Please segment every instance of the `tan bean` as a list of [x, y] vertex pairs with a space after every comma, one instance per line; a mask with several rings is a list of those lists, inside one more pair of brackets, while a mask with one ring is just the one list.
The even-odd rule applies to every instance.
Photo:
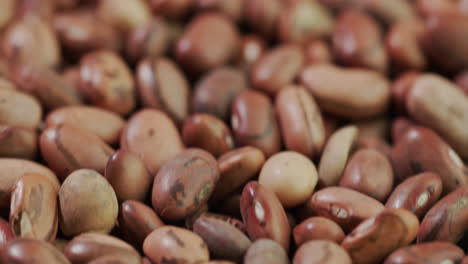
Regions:
[[113, 26], [122, 32], [126, 33], [137, 27], [145, 24], [151, 17], [151, 12], [149, 6], [146, 1], [142, 0], [136, 0], [131, 2], [123, 0], [104, 0], [98, 2], [97, 11], [97, 16]]
[[2, 2], [0, 10], [0, 29], [2, 29], [6, 26], [13, 16], [14, 14], [15, 8], [16, 6], [15, 5], [16, 1], [14, 0], [7, 0]]
[[8, 89], [12, 90], [16, 89], [16, 86], [10, 81], [3, 77], [2, 78], [3, 72], [1, 71], [5, 70], [1, 68], [4, 66], [7, 67], [6, 65], [2, 65], [3, 62], [0, 62], [0, 89]]
[[348, 253], [341, 247], [337, 244], [333, 242], [324, 240], [313, 240], [315, 241], [310, 241], [302, 245], [296, 252], [294, 256], [293, 264], [329, 264], [336, 263], [349, 264], [353, 263]]
[[38, 135], [33, 131], [29, 129], [20, 127], [5, 125], [0, 125], [0, 156], [3, 157], [18, 158], [34, 160], [36, 156], [37, 150], [37, 139]]
[[276, 264], [288, 264], [290, 263], [286, 252], [284, 248], [279, 244], [273, 240], [261, 238], [255, 241], [249, 248], [244, 258], [244, 264], [261, 264], [265, 263]]
[[60, 227], [64, 235], [71, 236], [86, 232], [98, 232], [107, 233], [113, 228], [118, 216], [118, 204], [116, 196], [111, 186], [104, 177], [95, 171], [87, 169], [81, 169], [75, 171], [66, 178], [62, 185], [58, 194], [59, 198]]
[[351, 124], [356, 125], [359, 131], [359, 139], [370, 137], [379, 138], [383, 140], [387, 139], [389, 135], [388, 131], [390, 130], [390, 119], [386, 116], [382, 116], [376, 118], [354, 122]]
[[0, 89], [0, 124], [9, 125], [27, 128], [32, 130], [38, 128], [42, 118], [42, 110], [40, 105], [38, 101], [33, 97], [29, 95], [16, 90], [8, 89]]
[[327, 218], [318, 216], [316, 217], [311, 217], [305, 220], [294, 228], [293, 233], [294, 239], [297, 246], [300, 246], [308, 241], [313, 240], [324, 240], [331, 241], [336, 243], [340, 243], [345, 238], [345, 234], [339, 225], [332, 221]]
[[428, 264], [451, 263], [460, 263], [464, 255], [463, 250], [455, 245], [445, 242], [429, 242], [401, 248], [394, 252], [385, 260], [385, 264]]
[[4, 250], [3, 259], [4, 263], [43, 263], [66, 264], [72, 263], [66, 258], [64, 254], [59, 251], [54, 247], [50, 244], [44, 241], [24, 238], [20, 238], [10, 242]]

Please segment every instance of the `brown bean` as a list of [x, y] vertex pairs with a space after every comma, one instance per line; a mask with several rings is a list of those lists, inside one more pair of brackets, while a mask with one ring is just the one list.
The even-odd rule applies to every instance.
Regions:
[[398, 117], [393, 120], [392, 125], [392, 141], [396, 144], [399, 140], [405, 133], [408, 129], [415, 125], [413, 122], [408, 119], [404, 117]]
[[225, 221], [210, 217], [202, 216], [196, 220], [193, 227], [193, 231], [202, 237], [209, 249], [213, 257], [228, 260], [239, 262], [242, 260], [248, 248], [250, 247], [251, 243], [248, 237], [243, 234], [240, 230], [225, 222]]
[[316, 214], [327, 218], [337, 223], [346, 232], [350, 231], [360, 224], [362, 222], [367, 219], [375, 216], [384, 210], [384, 206], [378, 201], [368, 196], [353, 190], [342, 187], [329, 187], [320, 190], [314, 193], [308, 202], [311, 207]]
[[372, 149], [378, 151], [389, 159], [390, 159], [391, 153], [391, 147], [387, 142], [382, 139], [378, 137], [366, 136], [359, 138], [357, 143], [356, 146], [356, 150], [368, 149]]
[[347, 126], [342, 128], [341, 128], [332, 134], [327, 143], [322, 154], [318, 169], [319, 177], [319, 185], [324, 187], [338, 185], [344, 171], [349, 158], [358, 138], [358, 130], [356, 126]]
[[420, 227], [417, 241], [422, 242], [438, 240], [456, 243], [461, 240], [468, 227], [467, 223], [468, 215], [466, 208], [468, 204], [468, 187], [464, 186], [459, 188], [445, 196], [432, 207], [425, 216]]
[[312, 194], [316, 186], [318, 179], [317, 170], [313, 162], [308, 157], [296, 152], [288, 151], [279, 152], [268, 159], [263, 166], [258, 180], [261, 185], [269, 189], [275, 193], [278, 199], [285, 208], [295, 207], [307, 201]]
[[176, 59], [186, 71], [192, 74], [200, 74], [223, 65], [230, 61], [235, 54], [238, 47], [239, 38], [239, 34], [236, 28], [229, 19], [222, 15], [217, 13], [201, 14], [192, 19], [188, 25], [186, 30], [177, 42], [175, 47]]
[[216, 157], [218, 157], [234, 148], [234, 140], [230, 130], [223, 121], [209, 114], [194, 114], [187, 119], [184, 123], [182, 131], [182, 136], [184, 144], [188, 147], [195, 147], [204, 149]]
[[17, 13], [15, 17], [21, 18], [36, 17], [46, 19], [50, 19], [54, 15], [55, 9], [55, 1], [28, 0], [18, 0], [17, 3]]
[[213, 115], [224, 121], [228, 121], [230, 117], [230, 111], [231, 103], [238, 94], [247, 89], [247, 81], [245, 75], [238, 70], [233, 68], [224, 66], [215, 69], [203, 76], [196, 85], [192, 99], [192, 103], [194, 112], [208, 113]]
[[[328, 112], [337, 116], [352, 119], [361, 119], [375, 117], [385, 112], [390, 98], [389, 82], [381, 75], [373, 71], [362, 69], [347, 69], [325, 64], [307, 66], [302, 73], [301, 79], [303, 84], [309, 89], [323, 111]], [[358, 96], [366, 93], [366, 97]]]
[[293, 264], [329, 264], [336, 263], [349, 264], [353, 263], [350, 256], [344, 249], [334, 242], [323, 240], [313, 240], [315, 241], [310, 241], [302, 245], [296, 252], [293, 260]]
[[286, 252], [284, 248], [274, 240], [266, 239], [262, 238], [255, 241], [249, 248], [244, 258], [244, 264], [261, 264], [265, 263], [276, 264], [288, 264], [290, 263]]
[[145, 109], [138, 112], [131, 117], [123, 131], [122, 131], [120, 143], [122, 149], [126, 149], [135, 153], [143, 160], [151, 175], [155, 175], [163, 164], [174, 157], [181, 152], [184, 147], [179, 133], [171, 119], [162, 111]]
[[316, 217], [311, 217], [305, 220], [294, 228], [293, 233], [294, 239], [297, 246], [299, 246], [311, 240], [326, 240], [331, 241], [336, 243], [340, 243], [344, 239], [345, 235], [343, 231], [339, 225], [332, 221], [327, 218], [318, 216]]
[[184, 16], [191, 8], [193, 4], [193, 0], [148, 0], [148, 4], [149, 4], [154, 14], [158, 14], [167, 17], [174, 18], [178, 18]]
[[395, 172], [395, 178], [398, 183], [413, 175], [425, 172], [433, 172], [437, 174], [441, 177], [443, 185], [443, 193], [446, 194], [460, 187], [468, 184], [468, 180], [467, 176], [464, 172], [464, 163], [452, 148], [440, 137], [434, 132], [427, 128], [416, 126], [412, 126], [401, 136], [393, 149], [391, 154], [393, 167]]
[[35, 173], [30, 173], [24, 175], [18, 180], [13, 188], [10, 209], [10, 222], [14, 236], [19, 237], [37, 239], [48, 241], [54, 241], [56, 236], [58, 227], [58, 218], [57, 191], [54, 185], [47, 176]]
[[427, 211], [438, 201], [442, 191], [442, 184], [441, 177], [435, 173], [427, 172], [410, 177], [397, 186], [393, 191], [386, 203], [386, 208], [402, 208], [410, 211], [420, 218], [422, 218]]
[[0, 10], [0, 29], [3, 29], [9, 22], [13, 16], [14, 14], [15, 8], [16, 6], [15, 5], [16, 1], [14, 0], [5, 0], [7, 1], [2, 1]]
[[129, 200], [133, 199], [142, 201], [146, 198], [151, 186], [154, 177], [150, 174], [142, 160], [135, 154], [127, 150], [119, 150], [111, 156], [106, 166], [104, 175], [111, 185], [116, 193], [117, 197], [119, 201]]
[[318, 156], [323, 149], [325, 142], [325, 130], [320, 110], [312, 96], [301, 86], [290, 86], [281, 90], [276, 97], [275, 107], [281, 129], [284, 142], [287, 149], [298, 152], [310, 157]]
[[448, 263], [460, 263], [464, 255], [463, 250], [455, 245], [445, 242], [429, 242], [405, 247], [398, 250], [394, 252], [385, 260], [385, 264], [435, 264], [447, 262]]
[[[0, 251], [12, 240], [13, 240], [15, 236], [12, 231], [10, 226], [9, 223], [2, 218], [0, 218]], [[0, 259], [1, 261], [1, 256]]]
[[15, 126], [27, 128], [32, 130], [38, 128], [42, 118], [42, 110], [40, 105], [38, 101], [33, 97], [29, 95], [16, 90], [8, 89], [0, 89], [0, 124], [10, 125]]
[[[106, 255], [94, 259], [91, 261], [87, 262], [87, 264], [125, 264], [129, 263], [127, 259], [121, 257], [121, 256], [110, 255]], [[135, 259], [135, 263], [141, 263]]]
[[277, 241], [284, 249], [289, 250], [290, 232], [291, 232], [287, 216], [280, 202], [273, 191], [261, 185], [257, 182], [249, 182], [243, 189], [241, 201], [241, 212], [243, 220], [246, 225], [248, 235], [252, 240], [256, 240], [260, 238], [267, 238]]
[[256, 148], [247, 146], [235, 149], [228, 152], [223, 155], [218, 159], [218, 163], [220, 170], [220, 178], [216, 186], [210, 201], [219, 202], [244, 185], [246, 182], [255, 177], [262, 167], [265, 161], [265, 156], [262, 151]]
[[421, 73], [413, 71], [407, 71], [399, 76], [393, 83], [390, 88], [393, 105], [397, 113], [407, 115], [406, 99], [409, 92], [411, 88]]
[[[193, 229], [193, 224], [199, 218], [203, 217], [207, 218], [220, 220], [235, 228], [239, 230], [243, 233], [246, 233], [246, 227], [244, 223], [240, 220], [236, 218], [231, 217], [227, 215], [215, 213], [211, 213], [207, 211], [208, 210], [208, 206], [206, 206], [206, 211], [205, 208], [203, 208], [197, 212], [198, 216], [194, 217], [194, 218], [190, 226], [186, 225], [191, 229]], [[240, 204], [240, 199], [239, 202]]]
[[172, 220], [180, 220], [195, 212], [203, 205], [207, 202], [219, 178], [219, 170], [217, 162], [212, 155], [207, 152], [200, 149], [187, 149], [179, 154], [175, 157], [164, 164], [159, 171], [154, 180], [152, 196], [152, 204], [156, 211], [163, 219]]
[[421, 124], [433, 129], [441, 135], [459, 154], [463, 159], [468, 159], [468, 135], [466, 131], [468, 128], [468, 116], [463, 113], [468, 112], [468, 98], [456, 85], [445, 79], [435, 74], [424, 74], [417, 78], [413, 86], [408, 93], [406, 101], [407, 108], [410, 116]]
[[240, 93], [234, 100], [232, 104], [232, 111], [231, 124], [237, 143], [241, 146], [249, 145], [259, 148], [264, 152], [266, 156], [271, 156], [280, 150], [281, 146], [281, 140], [280, 133], [272, 104], [269, 98], [264, 94], [260, 92], [249, 90], [247, 90]]
[[110, 255], [118, 257], [126, 263], [133, 264], [137, 264], [141, 263], [141, 258], [138, 252], [127, 243], [115, 237], [103, 234], [88, 232], [74, 237], [68, 244], [65, 249], [65, 254], [72, 263], [83, 264], [104, 256], [108, 256]]
[[258, 36], [254, 35], [246, 35], [241, 38], [239, 46], [239, 53], [235, 59], [236, 64], [242, 69], [247, 72], [248, 72], [254, 63], [265, 54], [266, 50], [266, 44], [264, 40]]
[[260, 58], [252, 67], [250, 74], [250, 78], [252, 86], [257, 89], [272, 95], [276, 94], [287, 85], [293, 82], [293, 81], [299, 73], [304, 63], [304, 58], [302, 49], [299, 46], [291, 44], [284, 44], [274, 48]]
[[83, 57], [80, 62], [80, 89], [85, 98], [93, 104], [112, 111], [122, 115], [127, 114], [132, 111], [135, 106], [135, 84], [130, 69], [118, 55], [110, 51], [101, 50], [89, 53]]
[[137, 75], [136, 75], [140, 96], [143, 102], [144, 106], [160, 109], [168, 114], [176, 123], [180, 124], [187, 118], [189, 110], [190, 87], [188, 82], [183, 73], [173, 61], [165, 58], [155, 58], [157, 57], [144, 59], [137, 67]]
[[330, 49], [325, 41], [319, 39], [317, 40], [308, 41], [304, 47], [305, 65], [313, 64], [326, 63], [331, 63], [333, 59]]
[[209, 252], [207, 246], [200, 236], [188, 230], [173, 226], [165, 226], [155, 230], [150, 234], [146, 238], [143, 245], [143, 251], [149, 259], [155, 263], [161, 263], [168, 262], [176, 264], [195, 262], [209, 261]]
[[457, 75], [454, 81], [461, 90], [468, 96], [468, 71], [465, 71]]
[[24, 238], [20, 238], [12, 241], [6, 246], [4, 250], [3, 259], [4, 263], [43, 263], [66, 264], [72, 263], [66, 258], [64, 254], [59, 251], [54, 247], [50, 244], [44, 241]]
[[277, 28], [278, 19], [284, 4], [282, 0], [251, 0], [244, 2], [244, 13], [245, 19], [248, 25], [251, 30], [262, 35], [266, 38], [272, 38], [276, 32]]
[[217, 11], [222, 13], [226, 15], [235, 21], [239, 21], [242, 18], [244, 1], [242, 0], [194, 0], [194, 7], [198, 12], [203, 11]]
[[50, 168], [58, 175], [61, 180], [65, 179], [70, 173], [77, 169], [86, 168], [93, 169], [103, 174], [109, 158], [113, 155], [114, 150], [96, 136], [69, 124], [62, 124], [57, 126], [45, 129], [41, 135], [40, 140], [40, 149], [43, 157]]
[[34, 160], [36, 156], [37, 150], [37, 133], [29, 129], [15, 126], [3, 125], [0, 124], [0, 157], [20, 158]]
[[97, 16], [107, 23], [111, 24], [114, 27], [121, 31], [126, 33], [137, 27], [145, 24], [151, 17], [151, 12], [149, 6], [146, 1], [142, 0], [136, 0], [131, 2], [123, 0], [105, 0], [101, 1], [98, 1], [96, 12], [97, 12]]
[[66, 178], [62, 185], [58, 194], [59, 198], [60, 227], [64, 235], [69, 236], [77, 235], [81, 233], [92, 231], [106, 233], [112, 229], [117, 219], [118, 209], [118, 204], [116, 196], [111, 186], [104, 177], [95, 171], [87, 169], [81, 169], [75, 171]]

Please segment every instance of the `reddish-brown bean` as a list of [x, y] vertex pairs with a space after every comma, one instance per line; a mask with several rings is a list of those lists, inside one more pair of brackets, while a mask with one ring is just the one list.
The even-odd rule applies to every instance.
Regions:
[[333, 263], [349, 264], [353, 263], [350, 256], [344, 249], [334, 242], [325, 240], [313, 240], [315, 241], [310, 241], [302, 245], [296, 252], [293, 259], [293, 264], [335, 264]]
[[198, 11], [217, 11], [222, 13], [226, 15], [235, 21], [237, 21], [241, 19], [243, 15], [243, 10], [244, 0], [194, 0], [194, 8]]
[[392, 141], [396, 144], [399, 140], [405, 133], [408, 129], [415, 125], [413, 122], [408, 119], [404, 117], [398, 117], [393, 120], [392, 125], [391, 131], [392, 135]]
[[407, 71], [399, 76], [393, 83], [390, 88], [393, 105], [397, 113], [402, 114], [406, 114], [407, 112], [406, 103], [406, 99], [409, 92], [415, 82], [420, 75], [420, 72], [411, 71]]
[[266, 44], [264, 40], [258, 36], [254, 35], [247, 35], [242, 37], [240, 41], [239, 54], [236, 56], [235, 61], [238, 66], [245, 71], [248, 72], [253, 64], [266, 53]]
[[[13, 240], [15, 236], [12, 231], [9, 223], [2, 218], [0, 218], [0, 251], [12, 240]], [[1, 260], [1, 256], [0, 258]]]
[[311, 217], [305, 220], [294, 228], [293, 232], [294, 240], [297, 246], [299, 246], [311, 240], [326, 240], [331, 241], [337, 243], [341, 243], [345, 236], [345, 234], [339, 225], [332, 221], [327, 218], [318, 216], [316, 217]]
[[11, 241], [4, 249], [4, 253], [0, 256], [0, 260], [3, 260], [3, 263], [43, 263], [66, 264], [71, 264], [71, 262], [67, 259], [65, 255], [49, 243], [39, 240], [21, 238]]
[[276, 32], [278, 19], [284, 4], [282, 0], [250, 0], [248, 1], [244, 1], [244, 13], [245, 19], [248, 25], [251, 30], [262, 35], [267, 38], [272, 38]]
[[356, 150], [368, 149], [372, 149], [378, 151], [382, 154], [386, 156], [388, 158], [390, 158], [391, 151], [391, 147], [387, 142], [382, 139], [378, 137], [370, 136], [361, 136], [358, 140], [357, 144], [356, 145]]
[[179, 18], [184, 16], [187, 12], [191, 10], [193, 4], [193, 0], [149, 0], [147, 1], [151, 8], [154, 14], [156, 14], [171, 18]]
[[325, 41], [321, 40], [311, 40], [313, 41], [308, 41], [304, 46], [305, 65], [323, 63], [330, 63], [334, 60], [333, 59], [330, 49], [328, 45]]
[[35, 131], [25, 128], [15, 126], [5, 125], [0, 125], [0, 157], [18, 158], [34, 160], [36, 156], [37, 150], [37, 135]]
[[255, 241], [249, 248], [245, 255], [244, 260], [244, 264], [261, 264], [265, 263], [274, 264], [289, 264], [290, 262], [288, 258], [287, 253], [283, 247], [280, 244], [273, 240], [262, 238]]
[[464, 256], [464, 253], [462, 249], [455, 245], [447, 242], [429, 242], [401, 248], [394, 252], [385, 260], [384, 264], [437, 264], [446, 262], [447, 263], [460, 263]]

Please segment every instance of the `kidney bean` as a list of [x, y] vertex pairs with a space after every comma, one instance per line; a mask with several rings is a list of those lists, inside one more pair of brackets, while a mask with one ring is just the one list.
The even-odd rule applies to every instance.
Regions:
[[433, 172], [437, 174], [441, 177], [443, 185], [443, 193], [445, 194], [452, 191], [461, 186], [467, 185], [468, 178], [464, 171], [464, 166], [463, 162], [453, 149], [441, 138], [435, 133], [429, 129], [417, 126], [412, 126], [401, 136], [393, 149], [391, 154], [393, 167], [395, 172], [395, 176], [396, 182], [400, 182], [412, 175], [424, 172]]
[[219, 67], [204, 75], [196, 85], [192, 99], [193, 111], [198, 112], [211, 114], [226, 122], [230, 117], [230, 110], [231, 104], [235, 97], [243, 91], [247, 89], [247, 80], [243, 73], [236, 69], [229, 67]]
[[172, 220], [180, 220], [191, 214], [195, 213], [200, 207], [206, 203], [214, 189], [214, 187], [219, 178], [219, 169], [216, 161], [212, 155], [205, 151], [200, 149], [187, 149], [163, 165], [156, 176], [153, 184], [152, 201], [153, 207], [156, 211], [163, 219]]
[[426, 172], [410, 177], [397, 186], [393, 191], [386, 203], [386, 207], [391, 208], [402, 208], [410, 211], [420, 218], [422, 218], [427, 211], [438, 201], [442, 191], [442, 182], [440, 176], [434, 173]]
[[33, 130], [39, 127], [42, 117], [42, 110], [40, 105], [38, 101], [33, 97], [29, 95], [16, 90], [10, 89], [0, 89], [0, 124], [22, 127]]
[[419, 226], [419, 222], [416, 216], [410, 212], [404, 209], [386, 209], [374, 217], [368, 219], [355, 228], [343, 241], [341, 245], [350, 255], [354, 263], [380, 263], [390, 254], [397, 249], [408, 245], [414, 240], [417, 234]]
[[65, 255], [50, 244], [44, 241], [32, 239], [21, 238], [12, 241], [6, 245], [4, 250], [3, 259], [4, 263], [45, 263], [68, 264], [72, 263], [65, 257]]
[[293, 264], [319, 264], [338, 263], [349, 264], [353, 263], [349, 254], [341, 247], [337, 244], [333, 242], [324, 240], [313, 240], [315, 241], [310, 241], [302, 245], [296, 252], [293, 260]]
[[273, 49], [261, 57], [252, 67], [250, 73], [250, 77], [252, 85], [255, 88], [272, 95], [276, 94], [287, 85], [293, 82], [293, 81], [299, 73], [304, 63], [304, 57], [302, 49], [299, 46], [291, 44], [283, 44]]
[[330, 49], [325, 41], [318, 39], [320, 40], [312, 40], [307, 42], [304, 47], [304, 51], [305, 61], [304, 65], [316, 64], [323, 63], [331, 63], [333, 59], [332, 56]]
[[46, 20], [36, 16], [26, 16], [21, 19], [18, 19], [13, 22], [6, 28], [2, 38], [1, 51], [7, 60], [17, 63], [33, 63], [39, 66], [55, 68], [60, 65], [62, 59], [61, 56], [59, 43], [56, 34]]
[[319, 185], [324, 187], [338, 185], [344, 171], [350, 155], [357, 141], [358, 135], [358, 130], [356, 126], [346, 126], [338, 130], [331, 135], [323, 151], [319, 165], [318, 171], [319, 177]]
[[239, 262], [243, 260], [244, 255], [251, 244], [250, 240], [238, 229], [223, 221], [218, 219], [202, 216], [195, 221], [193, 228], [194, 232], [201, 236], [206, 243], [213, 257], [223, 259], [235, 261]]
[[279, 244], [276, 241], [268, 239], [262, 238], [257, 240], [250, 246], [245, 255], [244, 260], [244, 264], [260, 264], [264, 263], [277, 264], [288, 264], [290, 263], [286, 252], [284, 248]]
[[309, 199], [316, 186], [318, 179], [317, 171], [315, 166], [311, 160], [300, 153], [289, 151], [284, 152], [279, 152], [268, 159], [263, 166], [258, 180], [261, 185], [269, 189], [275, 193], [278, 199], [285, 208], [294, 207], [303, 203]]
[[313, 211], [318, 215], [325, 217], [337, 223], [346, 232], [350, 231], [362, 222], [367, 219], [375, 216], [384, 210], [384, 206], [377, 200], [368, 196], [353, 190], [342, 187], [327, 187], [314, 193], [308, 202]]
[[244, 1], [242, 0], [194, 0], [194, 8], [198, 11], [215, 11], [220, 12], [226, 15], [233, 20], [237, 22], [241, 19], [243, 15], [243, 11]]
[[111, 186], [104, 177], [95, 171], [87, 169], [81, 169], [75, 171], [66, 178], [61, 187], [58, 194], [59, 198], [60, 227], [63, 234], [67, 236], [77, 235], [81, 233], [94, 231], [97, 232], [108, 233], [114, 226], [117, 219], [118, 209], [118, 205], [117, 198], [114, 191]]
[[399, 76], [393, 83], [390, 88], [393, 105], [397, 113], [406, 115], [407, 113], [406, 101], [408, 93], [413, 86], [415, 82], [421, 74], [421, 73], [413, 71], [407, 71]]
[[287, 250], [289, 249], [290, 236], [290, 228], [286, 214], [279, 200], [273, 191], [261, 185], [257, 182], [249, 182], [243, 189], [241, 200], [241, 212], [243, 220], [246, 225], [248, 235], [252, 240], [256, 240], [260, 238], [267, 238], [272, 239], [279, 243], [283, 248]]
[[229, 62], [235, 54], [238, 47], [239, 37], [239, 33], [236, 28], [229, 19], [218, 13], [207, 13], [196, 16], [190, 23], [183, 34], [176, 43], [175, 50], [175, 56], [177, 60], [184, 69], [192, 74], [200, 74], [206, 72]]
[[235, 61], [236, 65], [245, 71], [248, 72], [254, 63], [265, 54], [266, 50], [266, 44], [263, 39], [256, 35], [246, 35], [241, 38], [239, 46], [239, 54], [236, 56]]
[[250, 29], [266, 38], [272, 38], [275, 33], [276, 33], [279, 16], [284, 5], [284, 1], [278, 0], [251, 0], [249, 1], [244, 1], [244, 13], [245, 19]]
[[468, 96], [468, 70], [457, 75], [454, 81], [465, 94], [466, 95]]
[[242, 146], [249, 145], [256, 147], [262, 150], [266, 156], [271, 156], [280, 150], [281, 146], [281, 138], [273, 107], [269, 98], [264, 94], [260, 92], [249, 90], [247, 90], [240, 93], [234, 100], [232, 104], [232, 112], [231, 123], [235, 138], [238, 144]]
[[297, 246], [300, 246], [311, 240], [324, 240], [331, 241], [336, 243], [340, 243], [345, 238], [345, 234], [339, 225], [332, 221], [327, 218], [318, 216], [316, 217], [311, 217], [305, 220], [294, 228], [293, 232], [294, 240]]
[[421, 224], [418, 235], [418, 242], [434, 241], [435, 240], [446, 241], [456, 243], [462, 238], [468, 227], [466, 223], [468, 215], [466, 208], [468, 204], [468, 187], [464, 186], [453, 191], [444, 197], [431, 208], [425, 216]]
[[452, 263], [460, 263], [464, 255], [463, 250], [455, 245], [445, 242], [430, 242], [404, 247], [399, 249], [393, 253], [385, 260], [385, 264], [401, 264], [405, 263], [418, 264], [428, 264], [445, 263], [443, 262]]
[[56, 188], [47, 176], [35, 173], [31, 173], [24, 175], [18, 180], [13, 188], [10, 209], [10, 223], [13, 232], [16, 237], [20, 237], [44, 240], [47, 241], [53, 241], [56, 236], [58, 227], [57, 194]]
[[153, 210], [153, 209], [141, 202], [133, 200], [127, 200], [121, 204], [121, 208], [119, 212], [119, 227], [124, 235], [126, 241], [129, 241], [138, 248], [142, 247], [144, 239], [155, 229], [163, 226], [164, 224], [157, 214]]
[[208, 247], [200, 236], [188, 230], [173, 226], [166, 226], [156, 229], [150, 234], [146, 238], [143, 245], [143, 251], [150, 260], [155, 263], [162, 263], [166, 262], [175, 263], [180, 263], [201, 262], [209, 260], [209, 254]]
[[154, 14], [158, 14], [166, 17], [173, 18], [178, 18], [182, 17], [189, 11], [190, 11], [193, 5], [193, 0], [148, 0], [148, 4], [149, 4]]
[[392, 190], [393, 186], [393, 172], [391, 164], [387, 157], [379, 151], [371, 149], [365, 149], [355, 152], [347, 164], [340, 182], [340, 186], [350, 188], [365, 194], [382, 202], [384, 202]]
[[142, 201], [146, 198], [153, 180], [153, 176], [148, 171], [142, 160], [135, 154], [127, 150], [119, 150], [111, 156], [106, 166], [104, 175], [111, 185], [116, 193], [117, 197], [119, 201], [129, 200], [133, 199]]
[[[390, 95], [389, 83], [383, 76], [373, 71], [361, 69], [347, 69], [325, 64], [307, 66], [302, 73], [301, 79], [303, 84], [309, 89], [323, 111], [339, 116], [351, 119], [361, 119], [375, 117], [386, 111]], [[366, 98], [356, 96], [363, 94], [367, 94]]]
[[126, 261], [122, 263], [134, 264], [141, 263], [141, 258], [138, 252], [127, 243], [117, 238], [108, 235], [90, 232], [84, 233], [73, 238], [68, 244], [65, 249], [65, 254], [72, 263], [87, 263], [104, 256], [114, 256]]
[[320, 110], [312, 96], [301, 86], [290, 86], [281, 90], [276, 97], [275, 106], [284, 141], [287, 149], [298, 152], [310, 157], [317, 156], [322, 151], [325, 141], [325, 130]]
[[36, 156], [37, 150], [37, 134], [33, 131], [29, 129], [15, 126], [4, 125], [0, 125], [0, 157], [20, 158], [33, 160]]
[[98, 17], [107, 23], [108, 23], [122, 32], [127, 33], [133, 29], [142, 25], [149, 21], [151, 17], [151, 11], [146, 1], [142, 0], [136, 0], [131, 2], [123, 0], [104, 0], [102, 1], [98, 1], [97, 6], [96, 12]]
[[94, 169], [103, 174], [108, 160], [115, 151], [98, 137], [74, 126], [66, 124], [62, 124], [57, 126], [48, 128], [44, 130], [40, 137], [40, 148], [42, 156], [50, 168], [63, 180], [72, 172], [77, 169], [86, 168]]
[[216, 157], [217, 157], [233, 149], [234, 147], [234, 140], [229, 128], [225, 124], [223, 121], [209, 114], [203, 114], [195, 114], [189, 117], [184, 123], [182, 131], [182, 137], [184, 144], [188, 147], [196, 147], [204, 149]]
[[460, 155], [464, 159], [468, 159], [468, 134], [465, 132], [468, 127], [468, 116], [464, 114], [468, 111], [468, 98], [456, 85], [437, 75], [426, 74], [418, 77], [411, 89], [408, 93], [406, 101], [407, 108], [410, 116], [423, 125], [432, 128], [440, 134]]
[[146, 109], [138, 112], [131, 117], [124, 128], [121, 135], [120, 144], [122, 149], [126, 149], [137, 154], [143, 160], [151, 175], [155, 175], [163, 164], [174, 157], [182, 151], [184, 147], [179, 133], [174, 124], [167, 115], [160, 111]]
[[137, 80], [140, 96], [144, 105], [148, 107], [158, 108], [167, 113], [174, 120], [179, 124], [183, 122], [187, 118], [189, 109], [190, 87], [188, 82], [184, 75], [175, 63], [168, 59], [164, 58], [148, 58], [141, 61], [137, 67]]
[[398, 117], [393, 120], [392, 125], [392, 142], [397, 143], [401, 137], [405, 134], [405, 132], [413, 126], [415, 125], [413, 122], [408, 119], [404, 117]]
[[[4, 247], [7, 246], [10, 241], [14, 239], [15, 235], [14, 235], [8, 222], [6, 221], [2, 218], [0, 218], [0, 251], [3, 250]], [[1, 261], [1, 256], [0, 259]]]
[[378, 137], [369, 136], [359, 137], [357, 144], [356, 145], [356, 150], [368, 149], [372, 149], [377, 151], [384, 155], [389, 159], [390, 159], [391, 155], [391, 146], [385, 141]]

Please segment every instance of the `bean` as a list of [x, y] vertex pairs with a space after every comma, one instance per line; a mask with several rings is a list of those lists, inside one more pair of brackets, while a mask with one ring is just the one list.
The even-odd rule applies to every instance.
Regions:
[[256, 35], [247, 35], [242, 37], [240, 41], [239, 54], [235, 60], [237, 65], [242, 69], [247, 72], [248, 72], [254, 63], [265, 54], [266, 50], [266, 44], [263, 39]]
[[305, 220], [294, 228], [293, 232], [294, 240], [297, 246], [300, 246], [304, 244], [308, 241], [315, 240], [324, 240], [331, 241], [336, 243], [340, 243], [345, 238], [345, 234], [339, 225], [332, 221], [327, 218], [318, 216], [316, 217], [311, 217]]
[[338, 263], [349, 264], [353, 263], [348, 253], [341, 247], [337, 244], [333, 242], [324, 240], [313, 240], [315, 241], [310, 241], [302, 245], [296, 252], [293, 260], [293, 264], [317, 264]]
[[445, 263], [443, 262], [452, 263], [460, 263], [464, 255], [463, 250], [455, 245], [445, 242], [430, 242], [404, 247], [399, 249], [393, 253], [385, 260], [385, 264], [397, 264], [401, 263], [422, 264], [428, 264]]
[[10, 241], [14, 239], [15, 235], [14, 235], [8, 222], [6, 221], [2, 218], [0, 218], [0, 250], [4, 250], [3, 249]]
[[2, 157], [19, 158], [33, 160], [35, 159], [37, 151], [37, 134], [33, 131], [29, 129], [20, 127], [5, 125], [0, 125], [0, 156]]
[[3, 29], [8, 23], [13, 16], [14, 15], [15, 7], [15, 0], [6, 0], [8, 1], [4, 1], [1, 5], [0, 20], [0, 29]]
[[97, 12], [97, 16], [107, 23], [111, 24], [113, 26], [122, 32], [128, 32], [135, 28], [144, 24], [149, 20], [151, 16], [151, 12], [149, 7], [145, 0], [137, 0], [129, 2], [124, 0], [105, 0], [103, 1], [99, 1], [96, 12]]
[[414, 71], [409, 71], [402, 74], [395, 80], [391, 86], [391, 94], [394, 107], [399, 114], [407, 114], [406, 98], [411, 88], [421, 73]]
[[305, 65], [324, 63], [331, 63], [333, 59], [332, 56], [330, 49], [325, 41], [321, 40], [311, 40], [313, 41], [308, 41], [305, 45], [304, 49], [305, 61]]
[[149, 0], [148, 3], [152, 9], [153, 13], [162, 15], [163, 16], [173, 18], [179, 18], [185, 15], [192, 7], [193, 1], [191, 0]]
[[239, 21], [242, 17], [243, 13], [243, 7], [244, 3], [243, 0], [195, 0], [194, 7], [198, 12], [203, 11], [217, 11], [222, 13], [226, 15], [235, 21]]
[[39, 125], [42, 118], [42, 110], [38, 100], [33, 97], [29, 95], [16, 90], [8, 89], [0, 89], [0, 124], [10, 125], [32, 129], [36, 129]]
[[4, 263], [43, 263], [70, 264], [71, 262], [66, 258], [64, 254], [59, 251], [54, 247], [50, 244], [44, 241], [24, 238], [22, 238], [11, 241], [4, 249], [3, 259]]
[[268, 39], [273, 37], [276, 32], [276, 26], [282, 9], [284, 4], [282, 0], [252, 0], [244, 3], [244, 13], [245, 19], [249, 27], [255, 32], [259, 34]]
[[244, 264], [260, 264], [264, 263], [279, 264], [289, 264], [290, 262], [288, 258], [287, 254], [284, 248], [279, 244], [273, 240], [263, 238], [255, 241], [249, 248], [244, 258]]

